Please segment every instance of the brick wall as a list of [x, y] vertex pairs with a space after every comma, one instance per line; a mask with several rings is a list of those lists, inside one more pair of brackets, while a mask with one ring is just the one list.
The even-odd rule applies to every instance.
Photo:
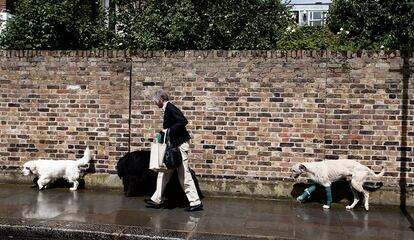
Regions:
[[10, 10], [11, 1], [9, 0], [0, 0], [0, 11], [3, 11]]
[[182, 109], [190, 122], [188, 128], [192, 134], [191, 167], [204, 178], [217, 178], [272, 181], [288, 179], [291, 165], [303, 161], [316, 161], [324, 159], [354, 159], [378, 171], [383, 164], [387, 169], [385, 183], [389, 186], [399, 185], [401, 175], [410, 187], [414, 186], [414, 168], [412, 147], [414, 143], [414, 109], [413, 58], [402, 58], [398, 52], [382, 53], [335, 53], [327, 51], [187, 51], [183, 52], [121, 51], [1, 51], [0, 56], [0, 111], [0, 165], [5, 169], [15, 169], [26, 161], [39, 158], [55, 158], [59, 159], [79, 157], [86, 145], [92, 146], [94, 154], [92, 170], [103, 173], [115, 173], [116, 160], [129, 150], [148, 149], [156, 133], [161, 127], [161, 112], [152, 104], [151, 95], [156, 89], [163, 88], [171, 92], [174, 102]]

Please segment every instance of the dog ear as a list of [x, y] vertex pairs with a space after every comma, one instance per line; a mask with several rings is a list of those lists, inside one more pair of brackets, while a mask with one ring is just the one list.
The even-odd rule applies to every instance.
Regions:
[[27, 162], [26, 166], [30, 171], [31, 173], [36, 174], [37, 167], [36, 166], [36, 162], [32, 161], [28, 161], [30, 162]]
[[30, 170], [33, 172], [37, 170], [37, 166], [36, 162], [33, 162], [30, 166]]
[[302, 172], [306, 172], [307, 170], [306, 166], [304, 164], [300, 164], [299, 166], [299, 170]]

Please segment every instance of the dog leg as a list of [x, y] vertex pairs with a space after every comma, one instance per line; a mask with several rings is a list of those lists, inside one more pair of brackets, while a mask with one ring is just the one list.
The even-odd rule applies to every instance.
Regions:
[[369, 193], [363, 188], [362, 183], [360, 180], [354, 179], [351, 182], [353, 187], [359, 192], [362, 192], [364, 196], [364, 207], [367, 212], [369, 209]]
[[307, 200], [316, 189], [316, 185], [311, 185], [311, 186], [305, 189], [302, 195], [298, 196], [296, 199], [297, 201], [302, 203], [303, 202]]
[[349, 210], [354, 208], [359, 201], [359, 197], [358, 194], [352, 185], [351, 181], [348, 181], [352, 192], [353, 194], [354, 200], [353, 198], [353, 203], [350, 205], [346, 206], [346, 209]]
[[38, 182], [39, 177], [36, 176], [33, 180], [33, 186], [32, 184], [31, 188], [37, 188], [38, 186], [37, 182]]
[[325, 187], [325, 189], [327, 201], [326, 205], [323, 205], [323, 208], [326, 209], [330, 209], [331, 207], [332, 202], [332, 198], [331, 187], [329, 186], [327, 187]]
[[127, 195], [129, 187], [129, 176], [123, 176], [122, 178], [123, 186], [123, 190], [125, 195]]
[[73, 187], [70, 188], [71, 191], [73, 191], [77, 190], [79, 183], [77, 180], [72, 181], [73, 183]]
[[364, 198], [364, 206], [366, 211], [369, 211], [369, 192], [368, 192], [365, 190], [363, 190]]
[[46, 185], [49, 181], [48, 179], [43, 178], [39, 178], [37, 181], [37, 182], [39, 189], [40, 190], [44, 189]]

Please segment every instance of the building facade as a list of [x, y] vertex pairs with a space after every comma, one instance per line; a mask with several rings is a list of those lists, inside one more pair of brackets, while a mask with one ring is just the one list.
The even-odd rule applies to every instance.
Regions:
[[0, 34], [5, 27], [7, 20], [11, 18], [12, 17], [11, 12], [11, 0], [0, 0]]
[[3, 12], [9, 10], [10, 10], [11, 6], [11, 0], [0, 0], [0, 11]]
[[291, 11], [296, 21], [299, 26], [322, 26], [326, 24], [326, 18], [329, 8], [332, 3], [332, 0], [293, 0], [287, 5], [291, 7]]

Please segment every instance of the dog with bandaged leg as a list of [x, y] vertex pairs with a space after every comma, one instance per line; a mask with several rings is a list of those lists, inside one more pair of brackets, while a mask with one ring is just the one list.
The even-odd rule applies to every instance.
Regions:
[[[326, 161], [307, 163], [300, 163], [292, 167], [292, 172], [291, 176], [295, 179], [302, 179], [298, 177], [306, 175], [311, 181], [324, 187], [325, 187], [326, 197], [327, 201], [323, 208], [328, 210], [331, 206], [332, 202], [331, 184], [336, 181], [343, 178], [347, 179], [354, 197], [353, 204], [346, 206], [346, 209], [353, 209], [359, 201], [358, 191], [364, 195], [364, 206], [365, 210], [369, 211], [369, 192], [363, 188], [363, 184], [370, 175], [378, 178], [384, 175], [385, 171], [384, 167], [378, 175], [374, 171], [358, 162], [353, 160], [330, 160]], [[304, 193], [296, 199], [300, 202], [306, 201], [316, 189], [316, 185], [311, 185], [309, 188], [305, 189]]]

